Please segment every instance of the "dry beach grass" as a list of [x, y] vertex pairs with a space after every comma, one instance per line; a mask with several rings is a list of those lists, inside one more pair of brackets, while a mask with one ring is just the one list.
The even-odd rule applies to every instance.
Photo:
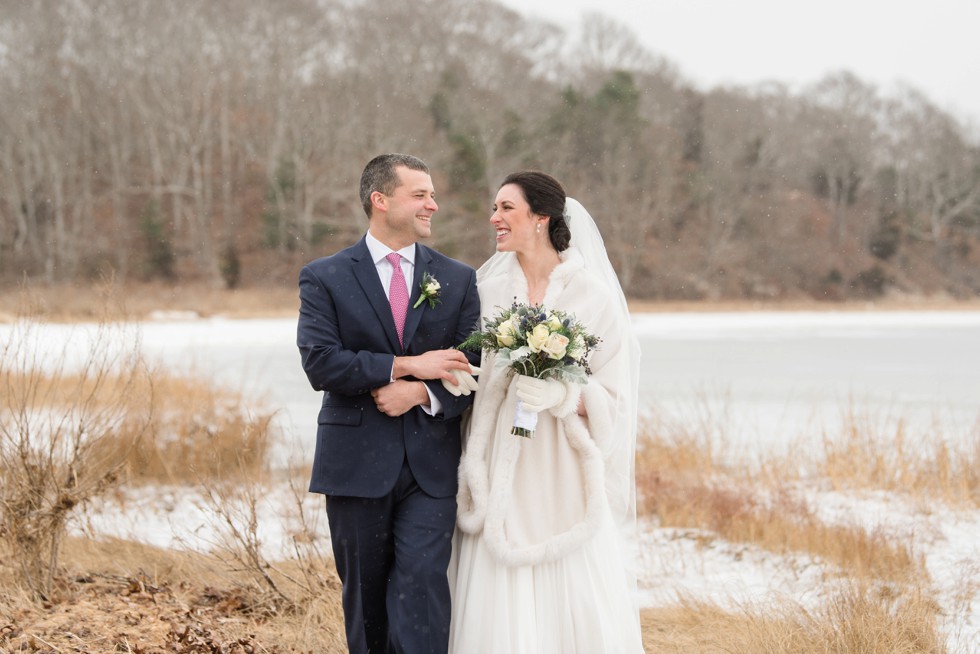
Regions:
[[[54, 592], [42, 602], [32, 600], [9, 566], [9, 550], [3, 551], [0, 646], [5, 651], [178, 652], [231, 651], [254, 652], [318, 651], [343, 652], [338, 583], [326, 557], [270, 562], [229, 557], [227, 552], [207, 554], [159, 549], [129, 541], [76, 539], [66, 540]], [[646, 516], [652, 513], [662, 525], [683, 524], [720, 538], [739, 539], [780, 553], [792, 549], [828, 558], [839, 566], [838, 589], [825, 604], [809, 608], [789, 598], [765, 611], [749, 606], [732, 609], [705, 601], [683, 600], [672, 606], [642, 611], [644, 641], [648, 652], [718, 652], [853, 653], [946, 652], [938, 627], [938, 608], [930, 595], [924, 570], [899, 539], [885, 534], [867, 534], [856, 528], [839, 530], [810, 516], [795, 525], [801, 509], [791, 503], [778, 503], [760, 512], [757, 496], [788, 479], [766, 481], [765, 486], [721, 493], [720, 488], [742, 476], [734, 470], [719, 474], [717, 463], [705, 462], [710, 480], [697, 467], [673, 467], [666, 462], [696, 461], [702, 456], [697, 445], [662, 442], [649, 433], [640, 466]], [[666, 454], [658, 466], [649, 459], [654, 451]], [[651, 469], [659, 481], [650, 484]]]
[[[700, 416], [686, 420], [652, 420], [643, 424], [637, 471], [641, 518], [660, 529], [681, 528], [701, 538], [740, 543], [778, 555], [802, 554], [822, 563], [826, 583], [824, 597], [812, 604], [788, 596], [769, 606], [720, 604], [693, 597], [641, 612], [646, 652], [829, 653], [948, 652], [941, 629], [942, 609], [921, 552], [901, 533], [827, 518], [811, 506], [807, 491], [819, 487], [845, 492], [885, 492], [940, 507], [975, 511], [980, 504], [980, 446], [913, 445], [900, 419], [883, 424], [852, 415], [838, 433], [826, 435], [822, 451], [792, 465], [776, 459], [734, 464], [712, 423], [722, 417]], [[60, 541], [60, 556], [49, 560], [51, 581], [42, 594], [24, 578], [9, 480], [43, 464], [52, 478], [65, 478], [64, 462], [53, 455], [39, 462], [15, 456], [0, 461], [4, 484], [0, 512], [0, 652], [344, 652], [338, 583], [326, 554], [302, 545], [312, 538], [299, 532], [294, 556], [270, 562], [256, 546], [254, 502], [241, 514], [223, 515], [238, 535], [209, 553], [161, 549], [126, 540], [48, 534]], [[244, 398], [199, 379], [159, 373], [119, 379], [107, 370], [92, 378], [65, 373], [39, 374], [10, 363], [19, 359], [3, 356], [4, 413], [41, 410], [64, 415], [83, 397], [93, 412], [112, 409], [114, 415], [153, 416], [129, 429], [116, 428], [125, 421], [109, 421], [98, 442], [75, 458], [75, 472], [99, 469], [103, 481], [64, 510], [83, 514], [89, 501], [135, 486], [152, 489], [159, 484], [197, 488], [217, 507], [229, 505], [228, 498], [254, 498], [261, 484], [282, 475], [267, 469], [265, 459], [274, 424], [272, 409], [254, 405], [243, 411]], [[129, 295], [108, 316], [147, 317], [152, 310], [192, 311], [199, 315], [293, 315], [293, 294], [277, 290], [231, 296], [200, 289], [171, 294], [172, 304], [144, 292]], [[95, 290], [85, 299], [33, 295], [34, 321], [93, 320], [106, 315], [105, 291]], [[16, 316], [24, 298], [7, 294], [0, 309]], [[57, 506], [66, 485], [43, 489], [48, 507]], [[7, 421], [0, 448], [17, 442], [16, 423]]]
[[[299, 309], [297, 288], [269, 285], [228, 290], [222, 287], [198, 283], [177, 285], [160, 283], [118, 284], [109, 280], [85, 285], [10, 285], [0, 288], [0, 322], [9, 322], [18, 314], [26, 312], [55, 322], [95, 320], [106, 313], [113, 318], [146, 319], [158, 315], [209, 317], [219, 315], [232, 318], [294, 317]], [[969, 300], [954, 300], [944, 296], [928, 297], [894, 295], [873, 301], [825, 302], [804, 298], [765, 301], [755, 300], [688, 301], [630, 300], [630, 310], [637, 312], [777, 311], [822, 311], [845, 310], [865, 311], [920, 310], [980, 310], [980, 298]]]

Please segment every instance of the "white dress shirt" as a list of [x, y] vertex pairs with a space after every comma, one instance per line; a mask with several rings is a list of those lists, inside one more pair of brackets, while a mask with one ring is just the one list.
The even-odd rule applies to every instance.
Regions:
[[[387, 259], [387, 255], [394, 251], [375, 238], [369, 231], [366, 235], [366, 243], [387, 297], [393, 273], [393, 267]], [[397, 251], [401, 258], [401, 267], [408, 286], [414, 278], [414, 260], [416, 248], [414, 243]], [[407, 292], [411, 296], [411, 287]]]
[[[369, 231], [366, 235], [366, 243], [383, 287], [387, 298], [389, 294], [389, 288], [393, 274], [393, 267], [387, 259], [387, 255], [394, 251], [374, 237]], [[416, 250], [414, 243], [397, 251], [401, 258], [401, 267], [408, 286], [408, 294], [410, 298], [412, 293], [410, 280], [414, 280], [414, 261]], [[434, 416], [441, 411], [441, 404], [437, 397], [432, 393], [427, 384], [422, 383], [429, 397], [430, 405], [421, 407], [427, 414]], [[411, 305], [408, 310], [413, 311]]]

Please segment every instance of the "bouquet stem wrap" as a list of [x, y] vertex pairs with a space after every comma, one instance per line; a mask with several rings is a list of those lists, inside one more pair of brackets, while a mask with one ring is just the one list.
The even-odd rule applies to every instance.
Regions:
[[533, 438], [538, 419], [538, 412], [528, 410], [524, 408], [522, 402], [518, 400], [515, 408], [515, 412], [511, 434], [527, 438]]

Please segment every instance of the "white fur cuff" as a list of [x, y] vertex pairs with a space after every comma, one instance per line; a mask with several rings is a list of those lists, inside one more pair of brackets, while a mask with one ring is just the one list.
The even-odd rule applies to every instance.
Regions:
[[559, 381], [565, 388], [565, 397], [559, 404], [549, 409], [550, 413], [559, 419], [567, 417], [576, 411], [582, 391], [582, 384]]

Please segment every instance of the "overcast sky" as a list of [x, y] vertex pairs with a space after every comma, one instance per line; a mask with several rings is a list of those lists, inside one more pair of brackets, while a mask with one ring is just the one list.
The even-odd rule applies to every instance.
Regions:
[[649, 49], [675, 64], [684, 78], [703, 88], [729, 83], [748, 84], [770, 80], [789, 82], [795, 88], [816, 81], [828, 72], [847, 69], [886, 92], [891, 85], [901, 80], [925, 92], [935, 104], [977, 127], [980, 119], [980, 0], [504, 0], [503, 4], [571, 28], [585, 11], [598, 11], [630, 26]]

